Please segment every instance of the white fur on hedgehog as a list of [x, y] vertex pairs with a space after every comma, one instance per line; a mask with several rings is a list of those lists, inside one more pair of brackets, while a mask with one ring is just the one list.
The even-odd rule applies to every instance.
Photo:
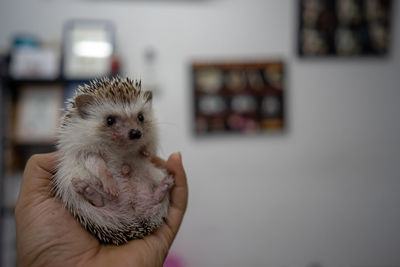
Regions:
[[[167, 174], [165, 170], [156, 167], [140, 150], [144, 148], [151, 154], [155, 155], [157, 144], [157, 129], [149, 94], [140, 89], [140, 83], [116, 78], [112, 80], [104, 79], [79, 88], [75, 97], [71, 101], [60, 127], [57, 146], [59, 151], [60, 161], [57, 172], [53, 180], [55, 194], [81, 223], [85, 227], [105, 243], [121, 244], [132, 238], [140, 238], [151, 232], [162, 223], [167, 214], [169, 200], [167, 195], [159, 204], [149, 205], [142, 205], [141, 198], [145, 199], [148, 195], [149, 188], [158, 186]], [[139, 139], [117, 142], [109, 138], [105, 119], [110, 115], [127, 118], [122, 127], [130, 128], [130, 122], [133, 127], [140, 127], [143, 136]], [[92, 162], [87, 159], [93, 156], [99, 155], [105, 159], [106, 165], [116, 182], [119, 192], [117, 197], [112, 198], [104, 192], [101, 181], [93, 175]], [[72, 182], [74, 178], [78, 178], [89, 183], [104, 196], [104, 206], [98, 207], [94, 206], [75, 190]], [[83, 94], [92, 95], [92, 102], [85, 107], [86, 116], [82, 117], [79, 112], [75, 102], [78, 96]], [[130, 168], [130, 175], [124, 175], [121, 171], [123, 164], [128, 164]], [[143, 114], [146, 124], [138, 124], [137, 117], [139, 113]], [[113, 92], [103, 92], [108, 90]], [[103, 93], [99, 94], [102, 89]]]

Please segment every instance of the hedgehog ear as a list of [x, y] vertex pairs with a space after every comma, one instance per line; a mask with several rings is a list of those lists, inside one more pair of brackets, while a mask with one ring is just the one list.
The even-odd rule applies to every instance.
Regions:
[[152, 99], [152, 91], [145, 91], [144, 93], [144, 97], [145, 103], [150, 103], [151, 105]]
[[89, 114], [89, 110], [90, 106], [94, 103], [94, 97], [90, 95], [86, 94], [80, 94], [82, 95], [78, 95], [75, 99], [75, 103], [79, 114], [81, 118], [85, 119]]

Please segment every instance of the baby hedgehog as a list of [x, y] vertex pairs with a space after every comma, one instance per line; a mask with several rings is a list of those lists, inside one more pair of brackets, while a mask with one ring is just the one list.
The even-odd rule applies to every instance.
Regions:
[[74, 98], [70, 99], [68, 108], [60, 126], [57, 146], [59, 151], [60, 159], [58, 170], [53, 179], [53, 187], [55, 194], [71, 212], [80, 223], [103, 243], [119, 245], [132, 239], [141, 238], [155, 230], [163, 221], [166, 216], [169, 203], [168, 194], [174, 183], [173, 177], [168, 175], [166, 171], [155, 166], [150, 160], [149, 155], [155, 155], [157, 144], [157, 132], [155, 120], [152, 109], [152, 92], [141, 90], [141, 82], [117, 77], [111, 80], [106, 78], [100, 81], [94, 81], [87, 85], [79, 87]]

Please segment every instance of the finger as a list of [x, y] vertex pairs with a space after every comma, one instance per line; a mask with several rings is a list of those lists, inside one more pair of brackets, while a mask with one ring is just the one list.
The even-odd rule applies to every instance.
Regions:
[[124, 245], [119, 247], [120, 251], [126, 252], [127, 257], [132, 256], [132, 251], [137, 250], [136, 246], [143, 243], [147, 243], [153, 253], [161, 254], [161, 258], [165, 257], [173, 241], [181, 223], [186, 209], [188, 196], [188, 192], [186, 176], [182, 163], [182, 158], [180, 153], [174, 153], [169, 158], [167, 162], [157, 157], [153, 157], [152, 160], [155, 164], [164, 166], [174, 177], [175, 181], [175, 185], [171, 191], [170, 204], [166, 221], [166, 223], [161, 225], [152, 235], [148, 235], [142, 240], [131, 241]]
[[184, 211], [186, 209], [188, 194], [187, 181], [185, 172], [184, 168], [182, 164], [182, 158], [180, 153], [174, 153], [168, 158], [167, 165], [167, 170], [174, 176], [175, 184], [174, 188], [171, 190], [171, 194], [170, 205], [175, 208], [177, 208]]
[[174, 176], [175, 183], [175, 187], [171, 190], [171, 200], [170, 202], [172, 206], [176, 206], [180, 209], [185, 209], [187, 200], [187, 186], [186, 175], [184, 169], [182, 165], [182, 159], [181, 154], [178, 152], [173, 154], [168, 158], [168, 162], [158, 157], [153, 157], [152, 162], [157, 166], [165, 168], [170, 173]]
[[155, 236], [167, 240], [167, 243], [171, 244], [178, 230], [183, 219], [184, 214], [187, 206], [188, 194], [188, 190], [186, 176], [182, 163], [181, 153], [173, 153], [169, 158], [167, 162], [167, 170], [173, 174], [175, 181], [175, 185], [171, 191], [170, 200], [170, 205], [168, 210], [168, 214], [166, 219], [166, 223], [161, 226], [158, 231], [155, 232]]
[[151, 159], [152, 162], [158, 167], [166, 169], [167, 165], [167, 162], [164, 160], [156, 156], [153, 156]]

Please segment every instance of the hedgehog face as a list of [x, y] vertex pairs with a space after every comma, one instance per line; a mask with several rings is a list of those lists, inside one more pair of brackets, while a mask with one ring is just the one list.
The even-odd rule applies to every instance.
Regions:
[[100, 143], [112, 147], [119, 146], [131, 151], [147, 145], [154, 140], [153, 114], [151, 106], [151, 94], [147, 91], [142, 91], [132, 99], [126, 99], [126, 94], [123, 98], [118, 96], [111, 99], [101, 99], [101, 101], [95, 97], [88, 94], [83, 94], [76, 97], [75, 101], [79, 116], [82, 119], [88, 124], [92, 125], [91, 129], [95, 128], [95, 133], [90, 134], [93, 138], [92, 142]]
[[134, 145], [139, 143], [146, 138], [151, 129], [152, 115], [151, 110], [145, 105], [141, 105], [141, 107], [137, 107], [138, 103], [134, 106], [130, 107], [129, 106], [119, 110], [113, 109], [104, 112], [102, 118], [100, 117], [99, 125], [98, 127], [100, 135], [106, 139], [118, 145]]

